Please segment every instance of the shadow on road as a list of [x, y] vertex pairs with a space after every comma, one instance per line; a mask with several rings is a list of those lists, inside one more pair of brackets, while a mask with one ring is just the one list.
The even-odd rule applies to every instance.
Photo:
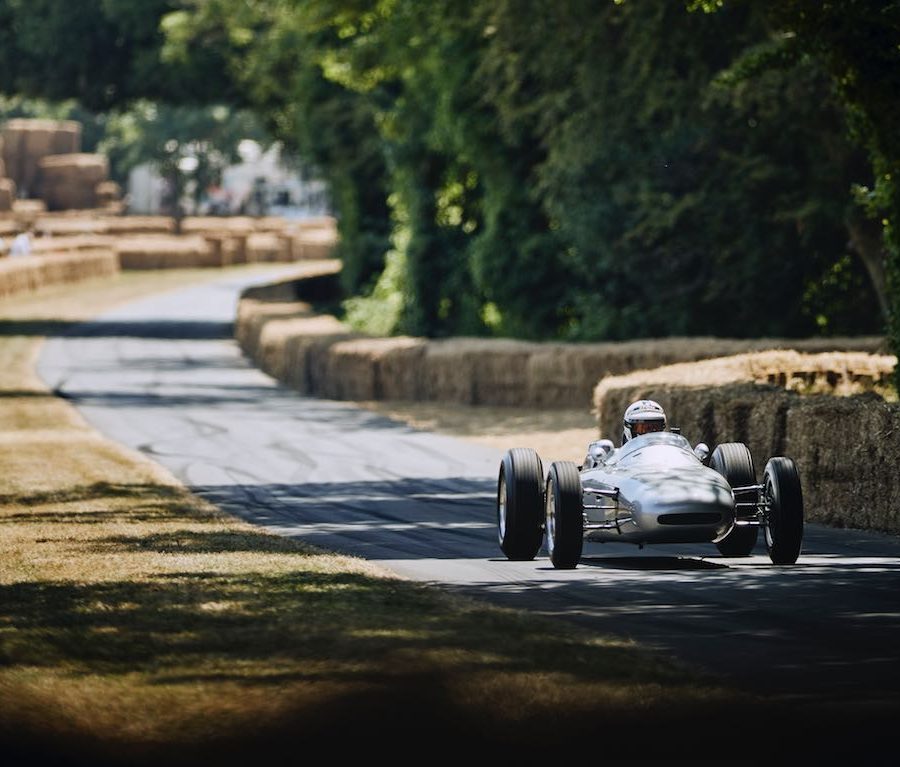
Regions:
[[0, 336], [43, 336], [50, 337], [63, 336], [73, 338], [133, 338], [196, 341], [233, 338], [233, 323], [196, 320], [108, 321], [98, 320], [87, 322], [73, 322], [48, 319], [37, 319], [33, 320], [0, 320]]

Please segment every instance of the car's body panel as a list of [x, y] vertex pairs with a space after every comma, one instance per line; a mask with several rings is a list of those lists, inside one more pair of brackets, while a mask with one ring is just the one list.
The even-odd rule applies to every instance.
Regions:
[[685, 543], [718, 541], [730, 532], [734, 524], [735, 505], [732, 490], [723, 475], [703, 465], [685, 438], [673, 433], [659, 432], [636, 437], [622, 447], [584, 465], [581, 472], [585, 512], [585, 539], [595, 541], [625, 541], [635, 543]]

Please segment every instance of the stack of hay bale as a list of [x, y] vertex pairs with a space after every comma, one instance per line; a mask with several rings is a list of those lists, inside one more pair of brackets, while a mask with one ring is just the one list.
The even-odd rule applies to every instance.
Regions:
[[107, 159], [103, 155], [76, 153], [72, 154], [46, 156], [40, 160], [41, 195], [49, 210], [91, 209], [98, 207], [97, 187], [107, 180], [109, 171]]
[[[84, 209], [95, 208], [101, 204], [108, 204], [118, 192], [117, 187], [108, 186], [108, 162], [102, 155], [81, 153], [81, 126], [79, 122], [30, 119], [16, 119], [6, 122], [2, 132], [2, 157], [5, 168], [15, 186], [8, 195], [14, 199], [16, 191], [23, 198], [41, 197], [49, 210]], [[0, 210], [3, 205], [3, 187], [9, 185], [0, 185]]]
[[25, 197], [36, 197], [40, 190], [40, 163], [45, 157], [79, 152], [81, 147], [81, 126], [78, 122], [29, 119], [15, 119], [7, 122], [3, 128], [3, 159], [10, 178], [16, 183], [20, 196]]
[[5, 165], [3, 158], [3, 138], [0, 134], [0, 213], [8, 212], [12, 210], [13, 205], [16, 195], [16, 188], [15, 183], [12, 179], [6, 178]]

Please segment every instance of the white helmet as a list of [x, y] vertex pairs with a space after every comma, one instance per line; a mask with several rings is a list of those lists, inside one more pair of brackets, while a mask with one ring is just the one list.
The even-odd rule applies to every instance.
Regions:
[[623, 436], [622, 441], [623, 445], [632, 438], [643, 434], [666, 430], [667, 422], [665, 411], [657, 402], [650, 400], [639, 400], [629, 405], [625, 412], [623, 422]]

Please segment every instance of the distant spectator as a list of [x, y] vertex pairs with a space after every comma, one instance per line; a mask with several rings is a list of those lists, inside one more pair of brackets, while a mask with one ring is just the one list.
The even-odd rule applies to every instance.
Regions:
[[9, 254], [12, 257], [23, 256], [27, 256], [31, 254], [31, 233], [27, 231], [19, 234], [14, 238], [10, 247]]

